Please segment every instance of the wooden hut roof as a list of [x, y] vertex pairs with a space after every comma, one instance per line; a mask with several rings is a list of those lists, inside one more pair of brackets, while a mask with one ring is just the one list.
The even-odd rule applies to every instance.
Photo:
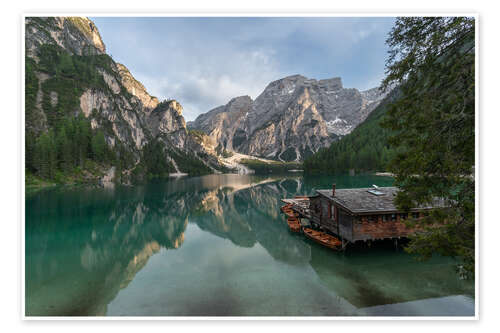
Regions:
[[[337, 189], [336, 189], [334, 198], [332, 195], [332, 190], [317, 190], [317, 193], [331, 200], [348, 211], [353, 214], [386, 213], [393, 213], [399, 211], [393, 202], [398, 189], [395, 187], [378, 187], [377, 190], [383, 194], [378, 195], [368, 192], [374, 190], [374, 188]], [[443, 200], [435, 200], [434, 205], [420, 206], [409, 211], [418, 211], [436, 208], [445, 206]]]

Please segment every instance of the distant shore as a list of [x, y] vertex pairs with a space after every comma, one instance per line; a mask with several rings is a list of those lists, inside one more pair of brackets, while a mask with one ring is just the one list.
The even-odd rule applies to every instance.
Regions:
[[381, 176], [394, 177], [394, 174], [390, 172], [376, 172], [375, 175], [377, 176]]

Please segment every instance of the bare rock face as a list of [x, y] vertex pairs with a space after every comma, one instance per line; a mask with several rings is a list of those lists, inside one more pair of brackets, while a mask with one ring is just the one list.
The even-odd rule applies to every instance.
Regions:
[[226, 106], [221, 106], [201, 115], [193, 122], [189, 124], [192, 128], [201, 130], [208, 134], [215, 144], [220, 144], [226, 149], [247, 154], [287, 161], [300, 161], [343, 135], [350, 133], [375, 108], [385, 95], [376, 88], [365, 91], [344, 88], [340, 78], [320, 80], [310, 79], [300, 75], [293, 75], [270, 83], [254, 102], [247, 96], [234, 98]]
[[187, 135], [186, 123], [182, 115], [182, 106], [175, 100], [160, 102], [155, 109], [151, 111], [147, 119], [148, 123], [148, 126], [153, 137], [159, 137], [165, 139], [179, 149], [183, 149], [186, 145]]
[[27, 56], [36, 57], [36, 51], [39, 46], [43, 44], [57, 44], [71, 54], [79, 55], [102, 54], [106, 53], [105, 47], [98, 30], [94, 23], [89, 19], [85, 17], [27, 17], [25, 22], [26, 26], [26, 44]]
[[248, 96], [241, 96], [232, 99], [227, 105], [218, 107], [207, 113], [199, 116], [196, 120], [193, 127], [200, 129], [207, 133], [211, 141], [212, 145], [216, 146], [220, 144], [229, 150], [237, 150], [240, 145], [247, 139], [245, 135], [241, 136], [241, 128], [245, 128], [245, 122], [246, 118], [252, 110], [252, 99]]
[[123, 65], [119, 63], [116, 63], [117, 69], [120, 76], [122, 85], [126, 88], [128, 92], [138, 98], [145, 107], [150, 109], [154, 109], [158, 105], [159, 101], [156, 97], [150, 96], [143, 85], [133, 77], [128, 68]]
[[[213, 154], [213, 147], [197, 140], [188, 133], [182, 113], [182, 106], [174, 100], [160, 102], [156, 97], [150, 95], [142, 84], [136, 80], [127, 67], [112, 60], [105, 52], [105, 46], [94, 23], [87, 18], [77, 17], [26, 17], [26, 55], [37, 63], [40, 61], [38, 56], [41, 46], [47, 44], [55, 45], [71, 55], [92, 55], [106, 58], [104, 67], [96, 66], [95, 71], [100, 74], [108, 89], [98, 85], [85, 88], [79, 98], [79, 102], [75, 109], [66, 111], [75, 116], [82, 114], [90, 120], [92, 128], [99, 128], [103, 130], [106, 141], [112, 148], [119, 144], [134, 155], [136, 164], [140, 161], [142, 148], [149, 142], [156, 139], [161, 140], [165, 145], [165, 157], [168, 162], [174, 158], [168, 155], [172, 149], [186, 156], [200, 160], [212, 169], [219, 167], [219, 158]], [[43, 85], [54, 76], [41, 70], [35, 73], [39, 83], [35, 109], [37, 121], [27, 122], [26, 126], [37, 133], [49, 130], [43, 108]], [[63, 96], [51, 91], [49, 103], [54, 107]]]

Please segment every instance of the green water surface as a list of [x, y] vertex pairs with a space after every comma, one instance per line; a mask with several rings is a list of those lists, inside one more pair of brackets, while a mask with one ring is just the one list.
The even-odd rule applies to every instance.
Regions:
[[279, 210], [281, 198], [314, 193], [316, 189], [330, 188], [333, 182], [340, 188], [392, 185], [392, 178], [371, 176], [304, 177], [294, 176], [211, 175], [158, 181], [142, 186], [116, 186], [111, 188], [57, 187], [26, 196], [25, 312], [29, 316], [349, 316], [369, 315], [384, 316], [474, 316], [474, 282], [461, 280], [456, 275], [452, 258], [436, 257], [426, 262], [418, 262], [400, 249], [384, 245], [338, 253], [306, 240], [302, 235], [291, 234]]

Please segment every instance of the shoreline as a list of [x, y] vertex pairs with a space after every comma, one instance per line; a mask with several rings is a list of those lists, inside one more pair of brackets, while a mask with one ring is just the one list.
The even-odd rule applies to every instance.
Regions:
[[375, 174], [373, 175], [377, 176], [381, 176], [394, 177], [395, 175], [393, 173], [389, 172], [375, 172]]

